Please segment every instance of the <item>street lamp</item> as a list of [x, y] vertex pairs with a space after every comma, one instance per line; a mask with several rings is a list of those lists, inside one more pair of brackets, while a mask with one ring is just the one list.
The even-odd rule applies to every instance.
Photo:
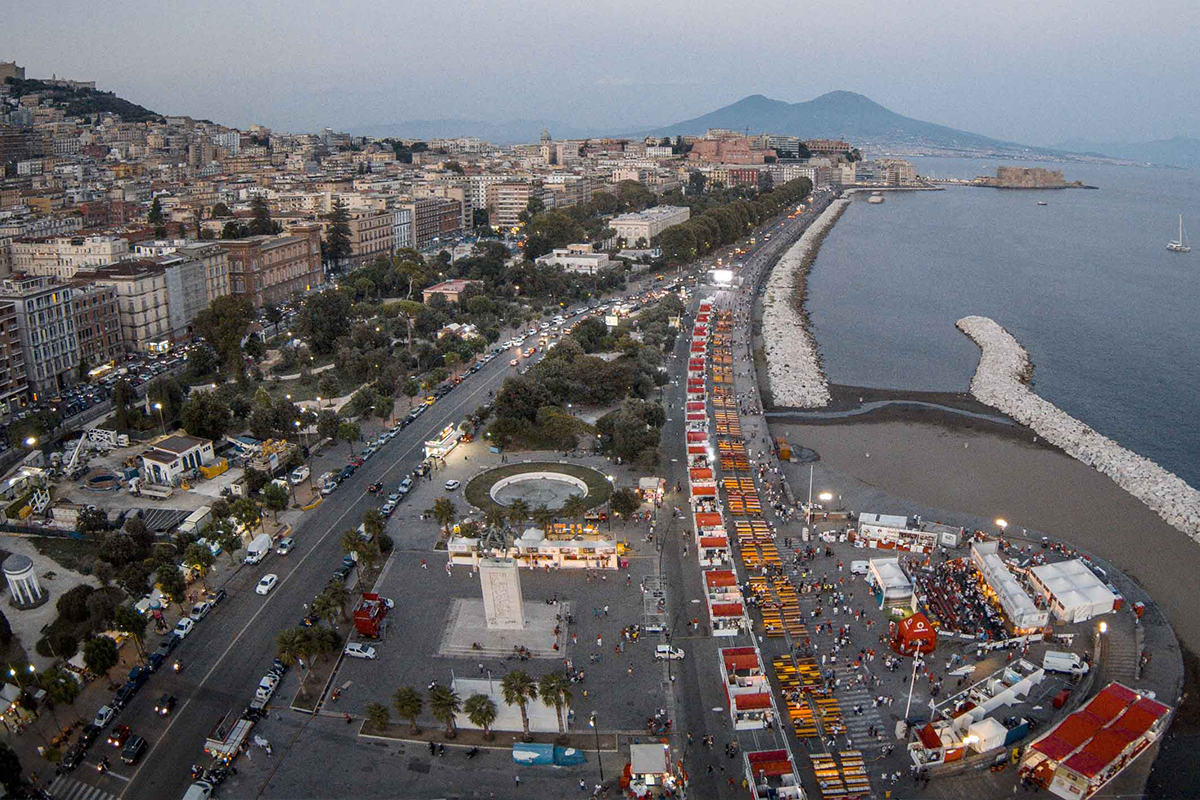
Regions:
[[155, 402], [153, 407], [157, 410], [160, 417], [160, 423], [162, 427], [162, 432], [165, 437], [165, 422], [163, 414], [163, 406], [161, 402]]
[[1107, 631], [1107, 622], [1101, 621], [1099, 624], [1099, 634], [1104, 635]]
[[595, 744], [597, 763], [599, 767], [601, 784], [604, 783], [603, 769], [600, 750], [597, 720], [595, 710], [590, 714], [589, 726], [593, 728], [595, 736]]
[[29, 436], [24, 442], [25, 446], [31, 448], [35, 446], [38, 442], [37, 438], [33, 436]]
[[1000, 529], [1002, 536], [1008, 524], [1007, 520], [1002, 518], [996, 518], [995, 523]]

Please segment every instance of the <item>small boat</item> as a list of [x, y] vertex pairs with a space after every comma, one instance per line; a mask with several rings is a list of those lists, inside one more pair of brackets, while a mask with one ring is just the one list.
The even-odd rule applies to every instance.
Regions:
[[1043, 201], [1037, 201], [1037, 205], [1040, 206], [1047, 206], [1048, 204], [1047, 202]]
[[1167, 249], [1172, 252], [1182, 253], [1186, 253], [1190, 252], [1190, 248], [1183, 225], [1182, 215], [1179, 216], [1179, 234], [1178, 239], [1170, 241], [1167, 246]]

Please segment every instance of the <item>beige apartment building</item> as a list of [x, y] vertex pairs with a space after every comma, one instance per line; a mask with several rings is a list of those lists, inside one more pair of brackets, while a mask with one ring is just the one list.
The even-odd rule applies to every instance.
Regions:
[[71, 280], [77, 271], [91, 267], [111, 264], [129, 256], [130, 252], [128, 241], [123, 238], [114, 236], [57, 236], [13, 241], [9, 244], [11, 268], [14, 272], [53, 277], [61, 281]]
[[413, 192], [414, 197], [434, 197], [455, 200], [460, 203], [460, 222], [457, 227], [465, 232], [472, 229], [474, 224], [473, 213], [473, 193], [469, 184], [464, 182], [452, 183], [437, 182], [414, 187]]
[[168, 302], [166, 269], [156, 259], [124, 261], [77, 274], [77, 278], [117, 289], [118, 311], [123, 341], [127, 349], [138, 352], [164, 352], [172, 345]]
[[74, 288], [58, 283], [51, 277], [22, 275], [4, 279], [0, 284], [0, 300], [13, 305], [20, 342], [24, 357], [26, 375], [33, 401], [42, 395], [53, 394], [75, 383], [75, 371], [78, 365], [78, 347], [72, 303]]
[[388, 210], [364, 211], [351, 214], [349, 221], [351, 245], [351, 257], [352, 263], [362, 264], [374, 260], [377, 255], [390, 256], [394, 249], [393, 228], [393, 212]]
[[667, 227], [685, 222], [690, 218], [690, 209], [686, 207], [664, 206], [655, 206], [644, 211], [625, 214], [614, 217], [608, 224], [615, 231], [617, 236], [624, 239], [627, 244], [634, 245], [641, 239], [648, 245]]
[[541, 193], [528, 182], [504, 182], [490, 185], [486, 187], [486, 206], [489, 213], [489, 225], [499, 228], [511, 228], [520, 224], [519, 215], [526, 210], [530, 197]]

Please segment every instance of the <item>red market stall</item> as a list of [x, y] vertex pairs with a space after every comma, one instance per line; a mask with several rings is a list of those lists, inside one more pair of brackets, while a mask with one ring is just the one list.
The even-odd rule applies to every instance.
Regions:
[[919, 612], [913, 614], [897, 624], [891, 647], [898, 654], [911, 656], [916, 652], [927, 654], [933, 652], [937, 645], [937, 633], [925, 615]]

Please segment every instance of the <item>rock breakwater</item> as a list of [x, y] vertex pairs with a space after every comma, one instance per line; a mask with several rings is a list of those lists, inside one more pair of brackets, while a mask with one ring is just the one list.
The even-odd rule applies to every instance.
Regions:
[[815, 341], [808, 329], [808, 322], [803, 310], [806, 277], [821, 241], [849, 203], [848, 199], [840, 199], [831, 203], [798, 240], [779, 260], [767, 278], [762, 308], [762, 337], [767, 366], [768, 385], [774, 405], [780, 407], [817, 408], [828, 404], [831, 398]]
[[958, 320], [955, 325], [981, 347], [981, 359], [971, 384], [971, 393], [983, 403], [995, 407], [1036, 432], [1071, 456], [1103, 473], [1170, 524], [1200, 543], [1200, 493], [1176, 475], [1093, 430], [1034, 393], [1026, 386], [1032, 370], [1027, 352], [1014, 337], [992, 319], [979, 316], [969, 316]]

